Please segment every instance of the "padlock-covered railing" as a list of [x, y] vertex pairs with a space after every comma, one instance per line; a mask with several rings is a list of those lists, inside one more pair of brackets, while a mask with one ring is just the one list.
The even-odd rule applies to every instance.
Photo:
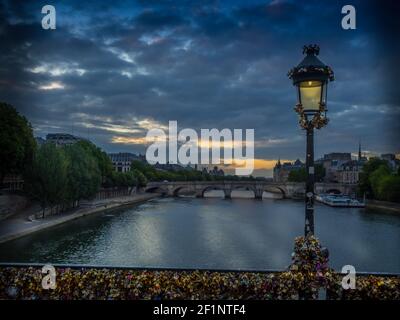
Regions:
[[[295, 239], [295, 247], [292, 256], [292, 263], [287, 270], [228, 270], [157, 268], [143, 268], [81, 265], [62, 265], [54, 264], [54, 274], [49, 276], [47, 268], [43, 271], [43, 264], [0, 263], [0, 299], [61, 299], [65, 300], [92, 299], [100, 300], [129, 299], [246, 299], [269, 300], [302, 299], [330, 299], [334, 300], [353, 299], [400, 300], [400, 275], [379, 273], [357, 273], [353, 288], [344, 288], [342, 284], [344, 275], [329, 268], [327, 250], [321, 247], [319, 242], [315, 237], [302, 238]], [[55, 287], [45, 287], [42, 282], [52, 275]]]

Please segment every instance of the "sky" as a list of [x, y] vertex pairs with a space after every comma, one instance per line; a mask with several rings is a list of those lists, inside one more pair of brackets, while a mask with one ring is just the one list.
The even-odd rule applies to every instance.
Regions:
[[[11, 104], [31, 122], [35, 136], [45, 137], [49, 133], [65, 132], [87, 138], [108, 152], [124, 152], [145, 153], [145, 135], [150, 128], [166, 128], [170, 120], [178, 121], [178, 129], [192, 128], [198, 131], [203, 128], [255, 129], [255, 143], [256, 175], [271, 175], [271, 170], [277, 159], [287, 160], [304, 159], [306, 134], [300, 128], [293, 108], [296, 102], [295, 90], [286, 73], [301, 61], [303, 45], [317, 43], [320, 47], [319, 58], [335, 71], [335, 81], [329, 84], [328, 95], [329, 125], [315, 132], [315, 153], [317, 158], [328, 152], [357, 152], [360, 140], [365, 154], [400, 153], [400, 96], [396, 83], [397, 58], [400, 54], [398, 39], [400, 5], [394, 1], [294, 1], [290, 0], [238, 1], [157, 1], [153, 0], [119, 1], [72, 0], [68, 1], [14, 1], [0, 0], [0, 100]], [[41, 26], [41, 7], [50, 3], [56, 7], [57, 30], [44, 30]], [[343, 30], [341, 26], [341, 7], [351, 3], [356, 9], [356, 30]]]

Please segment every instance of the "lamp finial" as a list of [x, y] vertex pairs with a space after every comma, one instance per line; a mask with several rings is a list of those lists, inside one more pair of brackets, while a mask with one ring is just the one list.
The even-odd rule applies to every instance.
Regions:
[[314, 44], [314, 45], [309, 44], [311, 45], [304, 45], [303, 48], [303, 54], [312, 55], [319, 55], [319, 53], [320, 49], [318, 45]]

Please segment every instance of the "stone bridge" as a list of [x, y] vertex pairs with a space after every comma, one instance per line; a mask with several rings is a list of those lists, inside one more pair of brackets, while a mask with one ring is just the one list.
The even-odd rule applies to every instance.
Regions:
[[[197, 197], [204, 197], [205, 192], [213, 190], [221, 190], [224, 192], [225, 198], [231, 198], [231, 193], [235, 190], [244, 190], [253, 191], [255, 199], [262, 199], [263, 191], [282, 194], [283, 198], [295, 198], [304, 197], [305, 187], [305, 183], [288, 182], [282, 183], [267, 181], [180, 181], [168, 182], [149, 182], [144, 190], [147, 192], [157, 192], [169, 196], [178, 196], [179, 192], [183, 191], [189, 193], [193, 193]], [[357, 185], [353, 184], [325, 183], [315, 183], [316, 194], [332, 192], [346, 194], [351, 194], [355, 192]]]

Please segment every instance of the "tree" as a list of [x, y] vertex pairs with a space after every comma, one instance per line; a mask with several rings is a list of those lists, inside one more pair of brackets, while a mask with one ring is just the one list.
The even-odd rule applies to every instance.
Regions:
[[102, 178], [97, 159], [90, 150], [86, 149], [80, 144], [77, 143], [63, 148], [68, 159], [68, 186], [67, 199], [73, 203], [74, 203], [82, 199], [88, 199], [94, 196], [98, 191], [100, 187]]
[[25, 176], [25, 189], [31, 196], [39, 201], [44, 214], [46, 207], [62, 203], [65, 199], [68, 180], [67, 169], [68, 171], [68, 161], [62, 149], [55, 146], [54, 144], [46, 143], [37, 149], [34, 155], [32, 164], [29, 167]]
[[289, 182], [305, 182], [307, 178], [305, 167], [300, 169], [292, 170], [289, 172], [288, 179]]
[[127, 186], [132, 187], [136, 187], [138, 185], [139, 181], [138, 176], [133, 171], [129, 171], [125, 174], [126, 176], [126, 178]]
[[6, 103], [0, 103], [0, 183], [1, 185], [6, 174], [17, 173], [24, 173], [26, 166], [32, 163], [34, 152], [36, 147], [36, 143], [33, 136], [31, 126], [25, 117], [20, 115], [13, 106]]
[[[293, 182], [305, 182], [307, 178], [306, 170], [305, 168], [301, 168], [301, 169], [292, 170], [289, 172], [288, 181]], [[313, 167], [315, 167], [315, 182], [322, 182], [325, 175], [325, 169], [322, 164], [317, 164]]]
[[148, 181], [147, 180], [146, 176], [143, 173], [136, 169], [134, 169], [133, 172], [137, 179], [137, 187], [144, 187], [146, 186]]
[[371, 158], [363, 167], [363, 169], [360, 175], [359, 186], [359, 193], [363, 194], [364, 192], [370, 198], [381, 200], [396, 202], [400, 202], [400, 179], [399, 172], [395, 173], [391, 172], [390, 168], [387, 161], [377, 158]]
[[373, 198], [379, 199], [383, 197], [385, 197], [384, 196], [381, 191], [381, 183], [382, 181], [385, 177], [390, 175], [390, 170], [387, 164], [381, 164], [380, 166], [369, 175], [369, 180]]
[[137, 160], [133, 160], [131, 166], [131, 170], [137, 170], [137, 171], [142, 173], [148, 180], [153, 181], [161, 180], [162, 174], [152, 166], [149, 164]]
[[98, 147], [89, 141], [82, 140], [77, 143], [77, 144], [88, 152], [91, 153], [97, 162], [98, 167], [100, 171], [101, 177], [101, 182], [104, 183], [109, 179], [112, 177], [113, 171], [113, 166], [111, 160], [107, 154]]
[[127, 174], [122, 172], [115, 172], [114, 177], [115, 186], [122, 187], [127, 187], [128, 185], [128, 181]]
[[381, 181], [380, 181], [378, 189], [378, 193], [379, 199], [387, 201], [398, 202], [400, 202], [400, 176], [398, 175], [387, 175], [383, 177], [382, 177]]
[[359, 176], [358, 188], [358, 192], [361, 196], [365, 194], [368, 198], [373, 198], [374, 195], [371, 184], [370, 175], [381, 166], [386, 166], [389, 170], [389, 167], [387, 162], [388, 161], [377, 158], [371, 158], [365, 163]]

